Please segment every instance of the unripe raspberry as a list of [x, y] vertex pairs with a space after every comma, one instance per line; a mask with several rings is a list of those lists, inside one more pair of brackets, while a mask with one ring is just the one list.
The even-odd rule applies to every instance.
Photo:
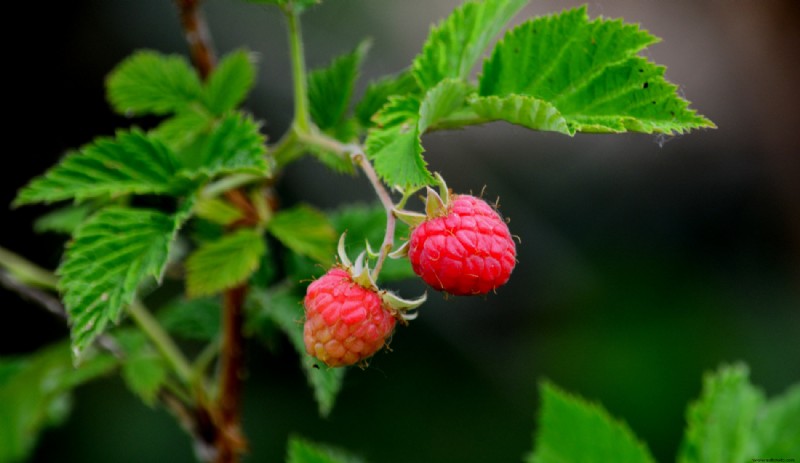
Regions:
[[433, 194], [439, 205], [433, 208], [435, 213], [431, 217], [430, 206], [428, 218], [414, 228], [411, 234], [407, 251], [414, 272], [435, 289], [456, 295], [472, 295], [485, 294], [496, 289], [507, 282], [516, 263], [516, 247], [507, 225], [494, 208], [481, 199], [470, 195], [451, 195], [443, 201], [433, 191], [429, 189], [429, 205]]
[[336, 267], [309, 285], [304, 301], [306, 317], [304, 328], [304, 339], [306, 351], [329, 366], [336, 367], [356, 364], [370, 357], [382, 348], [393, 331], [396, 321], [393, 314], [385, 305], [381, 297], [375, 290], [366, 288], [355, 282], [350, 273], [345, 269]]

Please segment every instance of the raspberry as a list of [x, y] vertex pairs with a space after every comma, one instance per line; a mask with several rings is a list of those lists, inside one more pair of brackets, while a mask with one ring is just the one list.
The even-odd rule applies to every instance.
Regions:
[[306, 318], [304, 329], [304, 341], [307, 352], [329, 366], [334, 367], [353, 365], [370, 357], [382, 348], [393, 331], [396, 321], [394, 314], [386, 307], [384, 301], [376, 290], [367, 288], [357, 283], [349, 271], [340, 267], [335, 267], [309, 285], [304, 302]]
[[[472, 295], [485, 294], [507, 283], [516, 262], [516, 249], [507, 225], [495, 210], [483, 200], [470, 195], [452, 195], [443, 202], [437, 197], [437, 202], [445, 208], [433, 207], [439, 214], [428, 218], [413, 229], [407, 251], [414, 272], [435, 289], [456, 295]], [[437, 194], [430, 190], [428, 196]]]

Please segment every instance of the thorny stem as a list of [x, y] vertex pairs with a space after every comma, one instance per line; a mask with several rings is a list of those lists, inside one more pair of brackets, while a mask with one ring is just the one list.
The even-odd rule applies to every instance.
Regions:
[[373, 166], [366, 157], [362, 146], [355, 144], [344, 144], [324, 134], [315, 130], [308, 133], [298, 133], [298, 137], [301, 142], [327, 150], [343, 156], [348, 156], [364, 173], [375, 191], [385, 210], [387, 220], [385, 234], [372, 275], [373, 280], [377, 281], [379, 275], [386, 258], [393, 248], [396, 223], [396, 218], [393, 212], [395, 205], [389, 193], [379, 178]]
[[[200, 403], [195, 415], [196, 427], [208, 430], [201, 434], [206, 437], [206, 442], [214, 442], [215, 451], [206, 455], [218, 463], [236, 463], [246, 446], [240, 428], [240, 414], [242, 393], [242, 374], [244, 367], [244, 342], [242, 330], [243, 320], [242, 312], [247, 285], [242, 286], [225, 291], [223, 308], [224, 330], [220, 357], [221, 367], [218, 400], [210, 412], [204, 408], [205, 390], [202, 383], [198, 385], [197, 398]], [[201, 0], [176, 0], [180, 13], [181, 21], [196, 68], [204, 81], [210, 75], [217, 63], [207, 25], [199, 8]], [[226, 198], [243, 211], [250, 218], [257, 216], [257, 212], [249, 202], [245, 194], [237, 189], [224, 191]], [[189, 366], [188, 374], [191, 379], [192, 370]], [[202, 417], [211, 418], [203, 423]]]

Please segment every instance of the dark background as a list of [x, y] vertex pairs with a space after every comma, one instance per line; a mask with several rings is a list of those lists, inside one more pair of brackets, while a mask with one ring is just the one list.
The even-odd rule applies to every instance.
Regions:
[[[425, 136], [426, 157], [456, 191], [486, 191], [486, 197], [499, 197], [514, 234], [520, 235], [519, 263], [508, 286], [485, 298], [430, 298], [417, 321], [395, 333], [391, 354], [379, 354], [368, 369], [348, 371], [344, 390], [330, 418], [321, 419], [288, 344], [275, 355], [256, 345], [250, 350], [245, 423], [252, 449], [251, 461], [282, 461], [287, 434], [294, 433], [349, 448], [373, 462], [515, 462], [530, 451], [537, 407], [537, 383], [544, 378], [606, 406], [612, 414], [625, 419], [661, 461], [673, 460], [681, 436], [686, 403], [698, 395], [702, 373], [726, 362], [747, 361], [753, 381], [773, 396], [800, 379], [800, 155], [797, 130], [800, 125], [797, 91], [800, 8], [794, 0], [757, 1], [683, 0], [670, 2], [605, 0], [589, 2], [589, 13], [638, 22], [664, 40], [644, 53], [667, 68], [667, 78], [679, 84], [683, 95], [720, 128], [672, 138], [636, 135], [566, 137], [499, 124]], [[103, 78], [110, 69], [136, 48], [186, 53], [174, 6], [167, 0], [82, 0], [69, 2], [35, 2], [5, 17], [8, 23], [19, 21], [22, 31], [7, 37], [5, 135], [0, 204], [9, 204], [18, 188], [56, 162], [65, 151], [134, 122], [112, 115], [104, 100]], [[193, 461], [188, 439], [164, 411], [142, 406], [115, 377], [79, 389], [72, 417], [63, 427], [45, 432], [33, 461]], [[421, 47], [430, 24], [446, 16], [458, 1], [329, 0], [308, 12], [304, 27], [309, 66], [321, 66], [368, 35], [375, 40], [361, 82], [405, 68]], [[291, 118], [291, 91], [285, 28], [276, 10], [233, 0], [208, 0], [205, 10], [219, 53], [243, 46], [260, 53], [259, 84], [246, 105], [261, 119], [274, 142]], [[62, 323], [4, 289], [0, 293], [0, 354], [26, 353], [68, 334]], [[326, 209], [348, 201], [372, 201], [367, 182], [331, 174], [310, 159], [292, 167], [279, 186], [286, 202], [307, 201]], [[52, 269], [59, 263], [61, 237], [33, 234], [31, 223], [46, 207], [0, 208], [0, 244]], [[580, 4], [566, 1], [534, 1], [516, 21]], [[410, 285], [408, 297], [421, 288]]]

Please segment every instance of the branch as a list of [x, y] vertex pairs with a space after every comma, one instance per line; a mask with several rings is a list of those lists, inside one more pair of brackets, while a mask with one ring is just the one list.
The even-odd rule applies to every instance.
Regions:
[[217, 435], [219, 452], [216, 462], [221, 463], [236, 462], [247, 446], [241, 430], [241, 411], [244, 368], [244, 339], [242, 328], [244, 315], [243, 308], [248, 288], [246, 284], [228, 290], [224, 293], [223, 312], [223, 336], [221, 356], [220, 390], [218, 400], [219, 413], [217, 426], [221, 432]]
[[200, 8], [201, 0], [175, 0], [179, 10], [180, 19], [190, 51], [192, 59], [202, 79], [205, 80], [210, 74], [216, 65], [216, 56], [207, 24]]

